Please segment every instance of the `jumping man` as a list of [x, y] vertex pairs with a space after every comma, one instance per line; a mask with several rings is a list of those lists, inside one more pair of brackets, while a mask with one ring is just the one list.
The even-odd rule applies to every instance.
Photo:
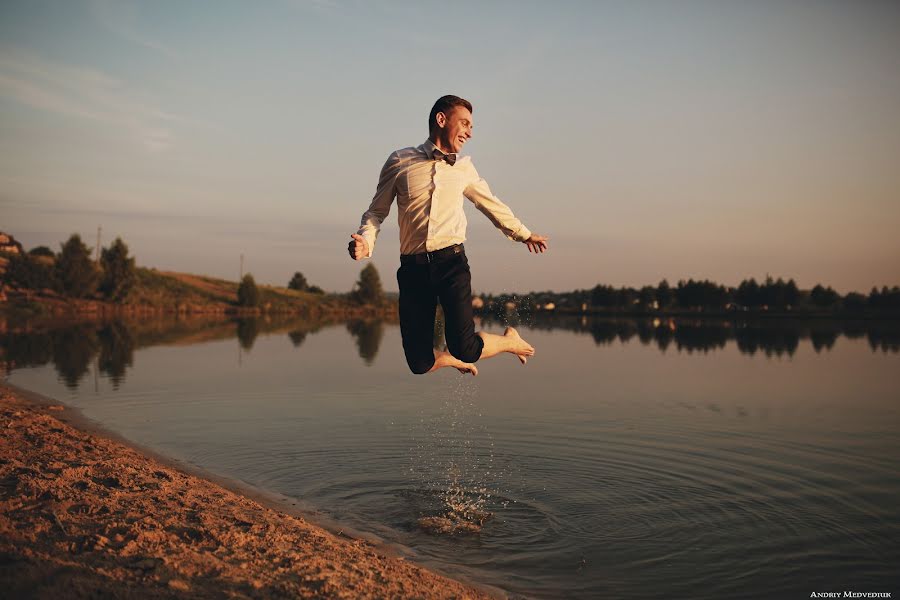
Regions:
[[[470, 158], [458, 154], [472, 134], [472, 104], [464, 99], [449, 94], [437, 100], [429, 115], [429, 137], [422, 145], [394, 151], [388, 158], [381, 172], [375, 195], [348, 247], [350, 257], [357, 260], [371, 257], [379, 230], [396, 196], [398, 206], [401, 247], [400, 267], [397, 274], [400, 293], [399, 309], [402, 340], [407, 363], [413, 373], [424, 374], [446, 366], [477, 375], [476, 361], [504, 352], [513, 353], [524, 365], [535, 349], [522, 339], [514, 328], [508, 327], [503, 336], [474, 331], [470, 270], [463, 246], [467, 223], [463, 208], [464, 196], [511, 240], [524, 243], [530, 252], [541, 253], [548, 249], [548, 238], [533, 233], [515, 217], [509, 207], [493, 195], [486, 181], [479, 176]], [[443, 309], [448, 352], [433, 350], [433, 332], [438, 299]]]

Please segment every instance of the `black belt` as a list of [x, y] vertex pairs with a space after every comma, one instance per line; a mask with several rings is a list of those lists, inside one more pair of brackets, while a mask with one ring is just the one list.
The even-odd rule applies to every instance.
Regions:
[[431, 252], [426, 252], [414, 254], [401, 255], [400, 260], [402, 265], [415, 264], [428, 264], [437, 261], [447, 259], [464, 252], [464, 245], [461, 243]]

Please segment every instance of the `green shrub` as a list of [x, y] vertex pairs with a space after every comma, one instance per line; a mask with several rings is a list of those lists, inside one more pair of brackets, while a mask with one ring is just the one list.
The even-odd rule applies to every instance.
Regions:
[[384, 294], [379, 274], [376, 267], [370, 263], [360, 271], [360, 278], [357, 282], [352, 295], [355, 301], [361, 304], [381, 304], [384, 299]]
[[244, 307], [255, 307], [259, 305], [259, 291], [251, 274], [247, 273], [241, 281], [237, 291], [238, 301], [238, 305]]
[[116, 238], [111, 247], [102, 249], [101, 264], [103, 272], [103, 278], [100, 286], [100, 290], [106, 298], [116, 301], [122, 301], [133, 287], [136, 279], [135, 272], [135, 259], [128, 256], [128, 247], [120, 238]]
[[32, 256], [41, 256], [55, 259], [55, 254], [49, 247], [45, 246], [38, 246], [29, 250], [28, 254]]
[[8, 263], [4, 277], [5, 282], [14, 287], [37, 290], [57, 288], [53, 266], [34, 256], [17, 254], [8, 255]]
[[309, 288], [308, 283], [304, 275], [299, 272], [295, 272], [287, 287], [290, 289], [298, 291], [307, 291]]
[[90, 258], [90, 249], [82, 241], [78, 234], [73, 234], [61, 247], [61, 251], [57, 258], [55, 270], [59, 291], [66, 295], [77, 298], [83, 298], [89, 296], [95, 292], [100, 280], [100, 272]]

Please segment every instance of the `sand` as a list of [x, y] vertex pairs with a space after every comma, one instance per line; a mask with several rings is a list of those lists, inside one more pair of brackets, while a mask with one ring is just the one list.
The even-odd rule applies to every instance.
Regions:
[[0, 597], [40, 598], [489, 598], [487, 593], [421, 568], [367, 541], [336, 535], [303, 519], [183, 469], [68, 417], [72, 412], [61, 404], [41, 404], [17, 391], [0, 386]]

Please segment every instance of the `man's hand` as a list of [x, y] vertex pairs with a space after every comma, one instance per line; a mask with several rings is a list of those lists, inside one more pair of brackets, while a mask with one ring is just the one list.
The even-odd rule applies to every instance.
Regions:
[[523, 242], [528, 246], [529, 252], [539, 253], [543, 253], [544, 251], [549, 249], [548, 243], [549, 239], [548, 237], [536, 234], [532, 234], [528, 239]]
[[349, 242], [348, 247], [349, 256], [354, 260], [359, 260], [368, 256], [369, 252], [368, 245], [365, 239], [361, 236], [357, 234], [351, 234], [352, 241]]

